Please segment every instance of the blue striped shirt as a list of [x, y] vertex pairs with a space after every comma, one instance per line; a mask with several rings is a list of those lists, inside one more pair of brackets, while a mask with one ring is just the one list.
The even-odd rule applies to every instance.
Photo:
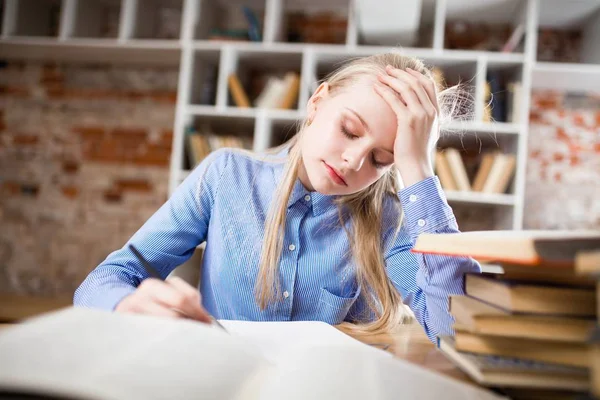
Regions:
[[[190, 258], [197, 245], [207, 242], [202, 264], [200, 288], [203, 306], [217, 318], [262, 321], [318, 320], [333, 324], [349, 321], [358, 322], [365, 314], [365, 303], [356, 284], [355, 265], [350, 257], [347, 233], [340, 224], [334, 197], [307, 191], [299, 180], [295, 183], [289, 202], [279, 274], [282, 296], [262, 311], [257, 304], [254, 291], [264, 233], [264, 223], [284, 164], [230, 150], [221, 150], [213, 153], [198, 166], [175, 191], [171, 197], [130, 239], [163, 277]], [[480, 266], [472, 259], [418, 254], [410, 251], [417, 236], [423, 232], [457, 232], [458, 228], [452, 211], [445, 199], [437, 177], [431, 177], [398, 192], [404, 214], [403, 226], [397, 236], [395, 228], [400, 214], [399, 207], [384, 207], [383, 248], [388, 276], [401, 295], [404, 303], [409, 306], [431, 340], [437, 335], [451, 333], [452, 318], [448, 312], [448, 295], [464, 294], [463, 275], [469, 272], [480, 272]], [[74, 304], [113, 310], [123, 297], [131, 293], [148, 276], [130, 250], [125, 246], [111, 254], [91, 272], [75, 293]]]

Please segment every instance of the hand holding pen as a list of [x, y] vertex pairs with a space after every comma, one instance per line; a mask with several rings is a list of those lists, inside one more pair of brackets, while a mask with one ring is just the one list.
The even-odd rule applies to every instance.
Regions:
[[151, 278], [143, 280], [134, 293], [125, 297], [117, 306], [115, 311], [154, 315], [176, 318], [187, 318], [210, 324], [213, 323], [224, 329], [222, 325], [215, 320], [201, 304], [201, 299], [199, 291], [178, 277], [163, 280], [158, 273], [134, 246], [130, 244], [129, 248], [140, 262]]

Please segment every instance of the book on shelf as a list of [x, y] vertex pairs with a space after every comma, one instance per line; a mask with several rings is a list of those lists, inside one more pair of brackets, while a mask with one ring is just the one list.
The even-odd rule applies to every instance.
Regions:
[[[285, 398], [322, 400], [334, 398], [372, 398], [373, 392], [382, 400], [395, 399], [400, 392], [407, 398], [426, 398], [500, 400], [500, 396], [481, 388], [451, 379], [394, 357], [389, 353], [357, 341], [329, 324], [319, 321], [259, 322], [230, 320], [221, 322], [227, 332], [214, 326], [186, 319], [180, 320], [72, 307], [55, 313], [46, 314], [0, 331], [0, 365], [10, 365], [10, 368], [0, 368], [0, 392], [13, 394], [13, 398], [72, 398], [133, 399], [186, 399], [203, 398], [249, 400], [260, 399], [265, 400]], [[169, 386], [164, 382], [177, 382]]]
[[190, 167], [193, 168], [197, 165], [207, 156], [213, 151], [226, 147], [229, 148], [250, 149], [252, 145], [251, 140], [246, 137], [231, 135], [215, 134], [207, 127], [203, 128], [201, 133], [190, 127], [186, 130], [187, 146], [187, 151]]
[[438, 176], [441, 185], [443, 189], [453, 191], [457, 190], [457, 186], [452, 173], [444, 152], [436, 151], [435, 156], [435, 171]]
[[290, 71], [281, 77], [274, 75], [269, 76], [266, 83], [260, 93], [253, 102], [254, 107], [261, 108], [292, 109], [296, 105], [298, 97], [300, 85], [300, 77], [298, 73], [294, 71]]
[[506, 94], [504, 80], [501, 74], [497, 71], [488, 71], [486, 79], [490, 86], [491, 99], [490, 103], [492, 120], [496, 122], [506, 122]]
[[447, 336], [442, 336], [437, 338], [437, 345], [441, 352], [476, 382], [482, 385], [500, 388], [540, 388], [560, 390], [586, 391], [589, 387], [589, 369], [523, 360], [511, 357], [503, 357], [461, 352], [456, 350], [453, 337]]
[[226, 19], [230, 22], [227, 26], [213, 28], [209, 31], [208, 40], [235, 41], [251, 41], [258, 42], [262, 41], [261, 27], [260, 22], [255, 12], [250, 7], [243, 5], [241, 7], [229, 10], [230, 18]]
[[[512, 154], [504, 154], [499, 152], [493, 153], [493, 159], [490, 165], [483, 165], [483, 159], [480, 168], [486, 167], [490, 170], [481, 172], [483, 173], [487, 172], [481, 188], [481, 192], [486, 193], [505, 193], [508, 188], [510, 181], [514, 174], [516, 166], [516, 156]], [[485, 161], [489, 164], [490, 160]]]
[[521, 100], [523, 96], [522, 86], [521, 82], [514, 81], [507, 84], [507, 121], [513, 123], [520, 123], [522, 118], [521, 113], [522, 113], [521, 109], [522, 105]]
[[496, 151], [484, 153], [478, 166], [472, 184], [466, 169], [465, 163], [458, 150], [449, 148], [444, 151], [436, 151], [435, 160], [435, 170], [440, 180], [442, 187], [446, 190], [468, 191], [499, 194], [507, 191], [516, 169], [516, 156], [511, 154], [506, 154]]
[[241, 83], [236, 73], [233, 73], [228, 76], [228, 85], [230, 93], [237, 107], [246, 108], [250, 107], [250, 102], [248, 96]]
[[523, 96], [522, 91], [522, 83], [515, 80], [511, 80], [507, 81], [499, 71], [489, 71], [487, 75], [484, 90], [484, 95], [483, 122], [503, 122], [518, 123], [522, 120], [521, 111], [522, 104], [521, 100]]
[[569, 318], [552, 316], [512, 313], [502, 308], [497, 307], [476, 298], [465, 295], [452, 295], [449, 300], [449, 312], [454, 318], [456, 324], [460, 326], [462, 330], [477, 334], [506, 337], [543, 340], [551, 340], [580, 343], [586, 343], [595, 325], [595, 320], [591, 318]]
[[525, 35], [525, 23], [521, 23], [516, 26], [509, 38], [503, 46], [500, 52], [509, 53], [514, 52], [521, 42]]
[[484, 100], [483, 115], [483, 119], [482, 117], [483, 122], [489, 123], [492, 122], [492, 97], [491, 86], [488, 80], [484, 84]]
[[480, 164], [472, 184], [472, 190], [476, 192], [481, 192], [486, 182], [492, 167], [496, 154], [495, 152], [489, 152], [484, 154], [483, 155]]
[[464, 163], [461, 156], [459, 150], [452, 148], [447, 148], [444, 152], [444, 154], [453, 178], [459, 191], [470, 191], [471, 187]]

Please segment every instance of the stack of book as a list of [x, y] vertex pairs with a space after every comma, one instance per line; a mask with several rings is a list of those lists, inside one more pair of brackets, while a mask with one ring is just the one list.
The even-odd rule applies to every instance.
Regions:
[[488, 386], [515, 390], [536, 389], [577, 391], [586, 392], [590, 384], [591, 348], [589, 338], [596, 324], [597, 307], [595, 281], [578, 273], [575, 267], [576, 254], [581, 251], [600, 250], [600, 232], [495, 231], [449, 234], [424, 234], [419, 237], [412, 251], [470, 257], [494, 262], [501, 267], [502, 274], [466, 274], [465, 279], [465, 296], [450, 296], [448, 309], [455, 321], [453, 337], [443, 336], [438, 338], [438, 347], [446, 356], [478, 383]]
[[590, 364], [591, 374], [591, 392], [596, 398], [600, 398], [600, 250], [581, 252], [577, 254], [575, 263], [577, 272], [582, 275], [588, 276], [596, 281], [597, 307], [597, 318], [594, 330], [589, 339], [591, 346]]
[[459, 151], [454, 148], [448, 148], [443, 151], [437, 151], [435, 158], [435, 169], [441, 184], [445, 190], [456, 191], [472, 191], [486, 193], [505, 193], [508, 188], [515, 171], [516, 165], [516, 156], [512, 154], [506, 154], [496, 151], [484, 153], [476, 173], [472, 181], [470, 179]]

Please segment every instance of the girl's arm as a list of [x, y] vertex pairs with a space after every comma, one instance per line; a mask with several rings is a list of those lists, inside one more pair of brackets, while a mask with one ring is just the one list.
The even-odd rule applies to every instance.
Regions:
[[157, 269], [160, 275], [164, 278], [175, 268], [190, 258], [196, 247], [206, 239], [213, 204], [219, 188], [218, 184], [227, 160], [227, 152], [218, 151], [205, 158], [176, 190], [168, 201], [135, 233], [124, 247], [112, 253], [97, 267], [91, 272], [75, 292], [74, 305], [113, 310], [123, 298], [134, 292], [143, 279], [148, 277], [140, 263], [126, 245], [133, 243], [147, 260]]
[[456, 294], [464, 294], [464, 273], [476, 273], [481, 271], [479, 264], [471, 258], [453, 257], [415, 253], [410, 251], [420, 233], [451, 233], [458, 232], [458, 227], [452, 210], [445, 199], [438, 178], [433, 176], [412, 185], [400, 191], [399, 195], [404, 213], [404, 219], [401, 231], [394, 239], [394, 227], [390, 228], [386, 235], [387, 239], [385, 257], [388, 276], [402, 296], [403, 302], [411, 308], [430, 340], [435, 341], [436, 336], [442, 334], [452, 334], [453, 319], [448, 310], [448, 296]]

